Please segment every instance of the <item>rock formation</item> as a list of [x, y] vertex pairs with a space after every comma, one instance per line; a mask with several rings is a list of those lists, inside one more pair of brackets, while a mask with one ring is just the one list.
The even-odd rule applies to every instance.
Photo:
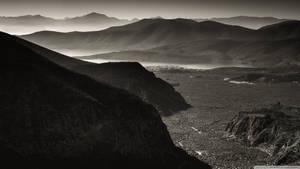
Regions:
[[268, 108], [261, 109], [248, 112], [241, 112], [236, 116], [232, 120], [227, 126], [226, 131], [237, 138], [242, 142], [250, 146], [256, 147], [270, 154], [272, 163], [277, 165], [290, 164], [299, 164], [300, 160], [300, 108], [283, 106], [279, 103]]

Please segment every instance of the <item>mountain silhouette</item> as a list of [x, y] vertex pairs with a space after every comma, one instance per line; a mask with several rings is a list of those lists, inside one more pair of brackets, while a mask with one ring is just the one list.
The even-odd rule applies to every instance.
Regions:
[[96, 64], [79, 60], [51, 51], [47, 49], [26, 41], [19, 39], [19, 42], [36, 52], [54, 62], [75, 72], [86, 75], [101, 82], [105, 82], [113, 86], [124, 89], [138, 96], [158, 109], [161, 115], [170, 115], [179, 111], [184, 110], [190, 107], [186, 102], [182, 96], [169, 84], [161, 79], [156, 77], [152, 72], [150, 72], [138, 63], [130, 62], [132, 63], [116, 63]]
[[70, 18], [67, 18], [63, 21], [67, 23], [67, 24], [88, 25], [95, 25], [95, 26], [103, 24], [109, 25], [111, 26], [121, 24], [125, 24], [130, 22], [129, 20], [114, 18], [116, 17], [110, 17], [106, 15], [94, 12], [87, 14], [82, 16]]
[[2, 56], [0, 76], [1, 81], [0, 88], [1, 109], [0, 128], [0, 155], [3, 160], [1, 164], [10, 168], [79, 168], [180, 168], [210, 168], [209, 166], [188, 155], [173, 144], [166, 127], [161, 120], [159, 115], [155, 108], [133, 95], [123, 90], [115, 88], [83, 75], [68, 70], [42, 56], [25, 46], [15, 37], [0, 32], [2, 51]]

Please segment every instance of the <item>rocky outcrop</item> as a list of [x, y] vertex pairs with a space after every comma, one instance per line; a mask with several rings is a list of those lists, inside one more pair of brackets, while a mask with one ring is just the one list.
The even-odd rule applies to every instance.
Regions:
[[241, 112], [236, 116], [227, 124], [226, 131], [237, 138], [242, 142], [250, 146], [256, 147], [270, 154], [272, 163], [277, 165], [288, 164], [299, 164], [300, 156], [300, 108], [294, 107], [288, 107], [279, 104], [275, 105], [270, 106], [272, 107], [246, 112]]
[[1, 165], [9, 166], [5, 168], [38, 168], [42, 169], [59, 168], [73, 168], [78, 169], [101, 168], [107, 169], [122, 168], [200, 168], [211, 168], [206, 164], [189, 155], [174, 145], [156, 109], [135, 96], [127, 92], [96, 81], [86, 76], [75, 73], [52, 62], [36, 53], [19, 43], [15, 37], [0, 33], [1, 44], [0, 81], [0, 149]]
[[120, 63], [94, 64], [95, 63], [86, 62], [76, 59], [69, 57], [63, 55], [49, 50], [26, 41], [18, 39], [19, 42], [43, 56], [54, 62], [75, 72], [86, 75], [98, 81], [107, 83], [112, 86], [124, 89], [137, 96], [138, 96], [146, 102], [153, 105], [157, 109], [161, 115], [170, 115], [182, 110], [189, 108], [190, 106], [181, 95], [181, 94], [176, 91], [173, 86], [161, 79], [156, 77], [153, 73], [145, 69], [143, 66], [136, 62]]

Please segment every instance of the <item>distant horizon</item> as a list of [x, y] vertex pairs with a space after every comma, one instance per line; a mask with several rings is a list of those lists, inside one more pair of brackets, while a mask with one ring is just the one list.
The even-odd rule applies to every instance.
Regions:
[[300, 0], [288, 0], [284, 1], [280, 0], [253, 0], [249, 1], [241, 0], [163, 0], [0, 0], [0, 16], [8, 16], [33, 15], [38, 14], [58, 19], [62, 19], [65, 17], [72, 17], [86, 14], [92, 11], [105, 14], [109, 16], [116, 17], [121, 19], [148, 18], [159, 16], [166, 18], [218, 18], [240, 16], [271, 17], [293, 19], [300, 20]]
[[13, 17], [32, 16], [40, 16], [44, 17], [49, 18], [60, 20], [77, 17], [81, 17], [94, 13], [106, 15], [108, 17], [112, 17], [114, 18], [132, 20], [137, 19], [141, 20], [142, 19], [159, 18], [159, 17], [165, 19], [175, 19], [179, 18], [188, 19], [206, 19], [223, 18], [229, 18], [242, 17], [246, 17], [265, 18], [272, 18], [281, 19], [296, 20], [300, 20], [300, 18], [297, 19], [293, 18], [289, 18], [270, 16], [265, 16], [247, 15], [240, 15], [224, 16], [220, 16], [204, 17], [198, 16], [200, 17], [171, 17], [157, 16], [141, 17], [127, 18], [117, 17], [119, 16], [107, 15], [109, 14], [94, 11], [90, 11], [92, 12], [83, 13], [75, 15], [69, 16], [59, 17], [55, 17], [48, 15], [36, 13], [31, 13], [19, 15], [0, 15], [0, 17]]

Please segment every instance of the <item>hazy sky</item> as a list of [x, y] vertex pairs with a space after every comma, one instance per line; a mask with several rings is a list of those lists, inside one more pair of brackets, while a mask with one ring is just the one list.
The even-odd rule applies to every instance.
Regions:
[[0, 15], [5, 16], [13, 16], [29, 14], [39, 14], [52, 17], [59, 18], [82, 15], [91, 12], [95, 12], [107, 14], [107, 15], [122, 18], [141, 18], [159, 16], [170, 18], [180, 17], [195, 18], [200, 18], [223, 17], [243, 15], [256, 16], [272, 16], [281, 18], [300, 19], [300, 0], [0, 0]]

